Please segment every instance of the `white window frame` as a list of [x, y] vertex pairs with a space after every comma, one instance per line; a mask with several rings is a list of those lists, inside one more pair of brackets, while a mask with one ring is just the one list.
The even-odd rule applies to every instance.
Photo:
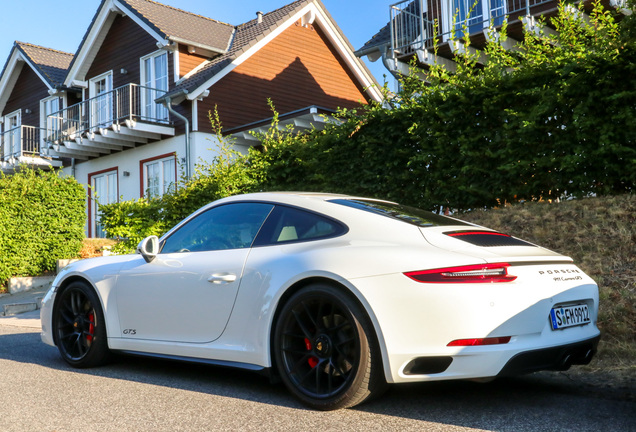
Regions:
[[[142, 186], [143, 196], [149, 198], [159, 198], [176, 187], [177, 168], [175, 155], [170, 155], [170, 156], [143, 161], [142, 162]], [[157, 188], [158, 188], [157, 192], [153, 193], [150, 192], [149, 179], [148, 171], [149, 167], [154, 165], [158, 165], [159, 171]], [[170, 171], [169, 176], [166, 176], [166, 169], [164, 163], [169, 161], [172, 162], [172, 167], [168, 167]]]
[[[40, 127], [41, 131], [40, 136], [40, 149], [43, 149], [45, 145], [45, 138], [60, 127], [60, 120], [57, 122], [52, 121], [50, 126], [48, 123], [48, 115], [66, 108], [66, 97], [60, 94], [48, 97], [40, 101]], [[58, 100], [58, 109], [54, 111], [52, 110], [49, 112], [50, 103], [54, 100]]]
[[[456, 10], [453, 8], [455, 0], [448, 0], [446, 1], [442, 1], [442, 16], [447, 17], [443, 22], [443, 40], [446, 41], [453, 39], [454, 35], [462, 30], [454, 28], [458, 23], [466, 20], [465, 16], [463, 21], [459, 21], [460, 17], [455, 17]], [[505, 17], [508, 12], [507, 2], [504, 0], [499, 0], [503, 4], [498, 8], [491, 9], [491, 3], [498, 1], [498, 0], [481, 0], [482, 24], [481, 29], [485, 29], [489, 27], [492, 16], [492, 12], [503, 7], [503, 16]], [[462, 1], [467, 1], [468, 11], [475, 2], [475, 0], [459, 0]], [[457, 22], [453, 22], [453, 18], [457, 18]], [[473, 27], [469, 25], [468, 28]], [[477, 23], [472, 25], [477, 25]]]
[[[117, 202], [119, 202], [119, 181], [118, 168], [111, 169], [94, 174], [90, 174], [90, 181], [92, 205], [91, 210], [91, 236], [97, 238], [106, 237], [98, 221], [99, 215], [99, 204], [107, 204]], [[103, 177], [105, 177], [107, 182], [106, 201], [102, 199], [100, 200], [99, 192], [96, 187], [96, 180]], [[114, 191], [111, 190], [109, 179], [114, 179]], [[115, 200], [111, 200], [112, 196]]]
[[[168, 51], [163, 50], [159, 50], [140, 58], [140, 75], [139, 80], [141, 87], [141, 118], [144, 120], [157, 121], [166, 124], [169, 120], [168, 110], [163, 105], [154, 103], [154, 100], [159, 97], [158, 92], [147, 89], [150, 88], [168, 91], [170, 78]], [[165, 56], [165, 74], [162, 84], [165, 84], [165, 89], [154, 87], [157, 79], [154, 63], [154, 59], [162, 56]], [[149, 61], [152, 65], [150, 72], [151, 77], [147, 77], [147, 71], [146, 62]]]
[[[89, 87], [90, 111], [91, 117], [90, 128], [107, 126], [115, 120], [112, 117], [113, 99], [112, 95], [113, 85], [113, 71], [111, 70], [95, 77], [89, 80]], [[94, 99], [98, 96], [97, 89], [98, 84], [105, 79], [107, 90], [103, 94], [107, 94], [111, 91], [110, 96], [106, 96], [102, 99]], [[105, 109], [105, 118], [102, 119], [103, 113]]]
[[[21, 109], [19, 109], [6, 115], [5, 115], [3, 124], [4, 140], [4, 156], [5, 159], [18, 153], [18, 156], [21, 155], [21, 129], [18, 129], [17, 133], [8, 134], [9, 131], [15, 128], [20, 128], [21, 124]], [[16, 118], [16, 125], [12, 126], [10, 124], [12, 119]], [[19, 148], [19, 152], [15, 152], [16, 139]]]

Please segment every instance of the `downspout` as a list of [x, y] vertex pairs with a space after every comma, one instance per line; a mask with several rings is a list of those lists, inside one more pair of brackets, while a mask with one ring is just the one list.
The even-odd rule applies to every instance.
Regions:
[[73, 158], [71, 160], [71, 174], [73, 178], [76, 178], [76, 160], [77, 159]]
[[185, 164], [186, 166], [185, 171], [186, 175], [186, 179], [190, 179], [191, 176], [190, 171], [190, 122], [186, 117], [179, 113], [174, 110], [172, 106], [170, 97], [166, 97], [161, 103], [168, 109], [168, 111], [172, 114], [185, 122], [185, 158], [186, 160]]

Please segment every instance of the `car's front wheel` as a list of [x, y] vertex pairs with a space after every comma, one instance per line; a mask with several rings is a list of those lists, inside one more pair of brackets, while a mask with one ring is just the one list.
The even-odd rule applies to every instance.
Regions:
[[58, 295], [53, 314], [53, 328], [55, 335], [56, 344], [64, 360], [73, 367], [81, 368], [101, 365], [109, 359], [109, 352], [107, 344], [104, 317], [99, 299], [93, 289], [83, 282], [75, 281], [62, 288]]
[[382, 392], [386, 387], [379, 352], [369, 320], [359, 304], [342, 291], [330, 285], [315, 284], [306, 287], [294, 294], [283, 306], [275, 327], [274, 340], [274, 356], [281, 379], [293, 394], [306, 404], [316, 409], [329, 410], [354, 406]]

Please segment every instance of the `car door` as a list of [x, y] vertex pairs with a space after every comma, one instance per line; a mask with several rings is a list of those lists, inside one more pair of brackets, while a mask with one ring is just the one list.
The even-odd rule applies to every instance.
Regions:
[[203, 343], [215, 340], [222, 334], [229, 318], [240, 286], [245, 262], [255, 237], [273, 207], [265, 203], [233, 203], [214, 207], [199, 214], [181, 226], [163, 241], [161, 251], [152, 262], [146, 263], [141, 256], [125, 265], [120, 273], [116, 287], [116, 294], [120, 325], [123, 338], [192, 343]]

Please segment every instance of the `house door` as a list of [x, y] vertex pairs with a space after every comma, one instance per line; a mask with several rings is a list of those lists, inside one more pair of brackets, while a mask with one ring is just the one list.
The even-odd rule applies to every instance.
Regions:
[[101, 213], [99, 207], [101, 205], [114, 203], [118, 201], [117, 171], [114, 170], [93, 175], [91, 177], [92, 196], [93, 198], [91, 212], [91, 220], [92, 222], [91, 231], [92, 237], [107, 237], [100, 222]]
[[5, 130], [4, 155], [5, 159], [13, 155], [17, 157], [21, 156], [21, 150], [20, 146], [21, 140], [21, 113], [19, 110], [6, 116], [5, 121]]
[[113, 122], [113, 103], [112, 80], [112, 74], [108, 73], [91, 80], [91, 118], [90, 127], [109, 127]]
[[168, 58], [166, 52], [161, 52], [144, 58], [142, 58], [141, 70], [143, 87], [142, 92], [143, 103], [142, 108], [142, 119], [150, 121], [166, 122], [168, 119], [168, 110], [161, 104], [154, 103], [155, 99], [166, 93], [168, 89]]

